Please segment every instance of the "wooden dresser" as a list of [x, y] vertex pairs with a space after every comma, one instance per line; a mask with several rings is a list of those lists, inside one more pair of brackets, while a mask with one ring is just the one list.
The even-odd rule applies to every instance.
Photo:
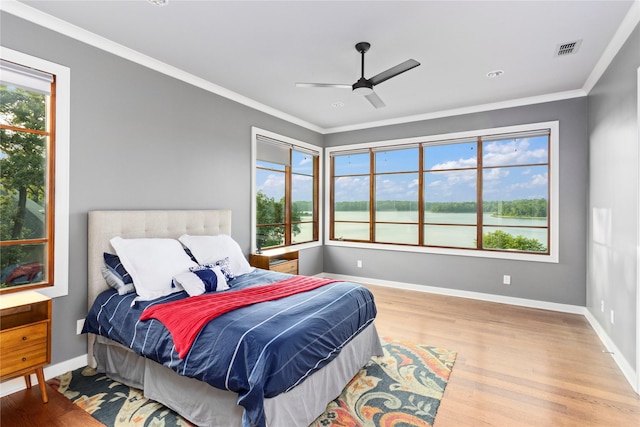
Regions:
[[249, 262], [254, 267], [296, 275], [298, 274], [298, 264], [299, 254], [297, 250], [283, 249], [275, 249], [271, 250], [267, 250], [260, 254], [251, 254]]
[[51, 318], [52, 304], [51, 299], [36, 292], [20, 292], [22, 293], [7, 294], [0, 296], [0, 381], [20, 376], [24, 376], [27, 388], [31, 388], [31, 373], [36, 374], [43, 402], [47, 403], [48, 399], [44, 377], [43, 368], [50, 363], [51, 355]]

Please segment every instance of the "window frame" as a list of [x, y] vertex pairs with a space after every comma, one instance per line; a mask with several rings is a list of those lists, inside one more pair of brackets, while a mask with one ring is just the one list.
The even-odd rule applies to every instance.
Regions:
[[53, 233], [53, 276], [50, 280], [52, 285], [41, 286], [41, 284], [21, 286], [15, 289], [8, 288], [1, 293], [16, 293], [35, 290], [40, 293], [49, 297], [54, 298], [68, 295], [69, 235], [69, 176], [70, 144], [70, 68], [58, 64], [1, 46], [0, 47], [0, 57], [4, 60], [55, 75], [55, 115], [51, 126], [54, 130], [55, 145], [52, 153], [54, 176], [50, 183], [54, 209], [53, 218], [49, 218]]
[[[426, 253], [487, 258], [555, 263], [559, 263], [559, 121], [554, 121], [534, 123], [452, 133], [370, 142], [325, 148], [325, 184], [329, 190], [325, 196], [325, 217], [331, 219], [325, 223], [325, 245], [357, 248], [380, 249], [392, 251]], [[548, 179], [548, 210], [548, 241], [549, 253], [541, 254], [480, 249], [469, 249], [397, 244], [375, 243], [356, 241], [331, 240], [331, 231], [333, 227], [333, 195], [332, 184], [333, 176], [331, 156], [336, 154], [405, 146], [416, 144], [445, 143], [449, 141], [470, 139], [493, 136], [497, 134], [515, 134], [535, 131], [549, 128]]]
[[[271, 248], [264, 248], [264, 251], [286, 248], [294, 248], [299, 250], [307, 248], [322, 246], [323, 238], [323, 209], [322, 205], [323, 201], [323, 191], [322, 187], [323, 183], [323, 151], [322, 147], [288, 137], [253, 126], [251, 129], [252, 133], [251, 138], [251, 240], [251, 252], [255, 253], [257, 249], [256, 235], [257, 229], [257, 217], [256, 194], [257, 190], [256, 181], [257, 157], [257, 149], [258, 135], [284, 143], [291, 145], [294, 151], [297, 147], [303, 151], [309, 150], [318, 152], [318, 165], [316, 169], [315, 185], [317, 189], [315, 196], [316, 200], [315, 207], [317, 227], [317, 239], [309, 242], [287, 244], [291, 239], [291, 226], [290, 215], [285, 210], [285, 233], [289, 233], [289, 238], [285, 240], [285, 245]], [[285, 168], [285, 196], [291, 194], [292, 188], [291, 180], [292, 178], [292, 167], [290, 166]]]

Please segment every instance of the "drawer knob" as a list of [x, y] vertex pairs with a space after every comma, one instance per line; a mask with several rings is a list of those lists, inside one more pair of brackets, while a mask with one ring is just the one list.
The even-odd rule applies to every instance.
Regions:
[[27, 339], [26, 335], [25, 337], [24, 335], [22, 338], [23, 341], [26, 341]]
[[27, 358], [25, 357], [23, 357], [22, 360], [24, 362], [26, 362]]

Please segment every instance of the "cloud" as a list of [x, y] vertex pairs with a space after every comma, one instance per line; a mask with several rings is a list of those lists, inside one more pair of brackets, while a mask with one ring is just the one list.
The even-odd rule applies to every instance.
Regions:
[[410, 175], [398, 175], [393, 178], [387, 177], [376, 180], [376, 198], [379, 200], [417, 200], [418, 196], [417, 192], [418, 188], [417, 183], [418, 182], [417, 178], [413, 178], [415, 174]]
[[336, 201], [354, 201], [369, 200], [369, 180], [361, 177], [340, 177], [335, 180], [335, 197]]
[[263, 182], [262, 185], [258, 185], [258, 190], [261, 190], [267, 194], [280, 193], [284, 194], [284, 185], [285, 183], [284, 174], [269, 174]]
[[313, 182], [313, 177], [304, 175], [293, 174], [292, 177], [292, 183], [295, 187], [295, 184], [306, 185], [312, 184]]
[[486, 169], [483, 174], [483, 181], [497, 181], [508, 177], [510, 173], [508, 169], [502, 168], [493, 168], [491, 169]]
[[427, 201], [466, 201], [475, 199], [476, 189], [476, 170], [464, 170], [462, 171], [451, 171], [432, 173], [428, 173], [425, 185], [427, 187], [426, 194]]
[[475, 168], [477, 164], [475, 155], [474, 157], [467, 158], [465, 159], [461, 158], [457, 160], [446, 161], [446, 162], [436, 164], [431, 167], [430, 170], [439, 170], [456, 169], [471, 168]]
[[305, 156], [298, 162], [298, 166], [303, 166], [307, 164], [312, 163], [313, 159], [312, 156]]
[[547, 148], [532, 148], [531, 139], [527, 138], [518, 139], [495, 141], [487, 143], [483, 145], [483, 165], [487, 166], [510, 165], [536, 163], [546, 163], [548, 159]]
[[[500, 177], [500, 173], [495, 173], [492, 179], [487, 179], [487, 175], [485, 175], [483, 192], [486, 200], [494, 196], [498, 196], [503, 200], [513, 199], [547, 197], [548, 195], [548, 172], [534, 173], [536, 168], [531, 168], [525, 170], [519, 171], [507, 176]], [[500, 171], [501, 167], [491, 170]], [[538, 167], [538, 171], [542, 168]]]
[[544, 185], [545, 187], [548, 183], [548, 174], [546, 173], [544, 174], [539, 174], [533, 175], [533, 179], [531, 181], [531, 185], [534, 186], [539, 186]]

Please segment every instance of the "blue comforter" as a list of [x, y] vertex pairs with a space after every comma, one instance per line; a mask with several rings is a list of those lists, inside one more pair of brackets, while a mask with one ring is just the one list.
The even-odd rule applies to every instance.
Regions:
[[[346, 344], [375, 319], [376, 311], [373, 295], [363, 286], [346, 282], [335, 282], [316, 289], [277, 300], [252, 305], [232, 311], [210, 321], [200, 332], [187, 356], [180, 360], [175, 349], [171, 335], [161, 322], [155, 320], [139, 321], [140, 316], [146, 307], [189, 297], [185, 291], [151, 301], [139, 302], [131, 306], [135, 293], [121, 296], [114, 290], [104, 291], [95, 301], [87, 316], [83, 332], [98, 334], [114, 340], [140, 354], [172, 369], [182, 375], [204, 381], [217, 388], [230, 390], [239, 394], [238, 404], [244, 407], [243, 426], [265, 426], [263, 398], [273, 397], [291, 389], [335, 358]], [[258, 269], [251, 273], [245, 274], [229, 282], [231, 289], [225, 292], [279, 281], [292, 276]]]

